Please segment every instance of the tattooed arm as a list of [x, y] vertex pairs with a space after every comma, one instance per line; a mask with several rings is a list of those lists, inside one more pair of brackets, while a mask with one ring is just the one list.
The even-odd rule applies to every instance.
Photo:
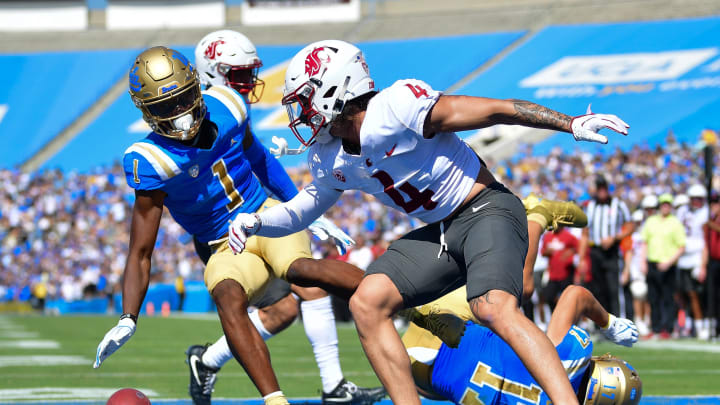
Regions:
[[568, 132], [572, 132], [571, 127], [572, 117], [528, 101], [518, 100], [505, 100], [466, 96], [444, 96], [440, 97], [426, 119], [424, 130], [424, 136], [428, 138], [439, 132], [451, 132], [478, 129], [498, 124], [510, 124]]

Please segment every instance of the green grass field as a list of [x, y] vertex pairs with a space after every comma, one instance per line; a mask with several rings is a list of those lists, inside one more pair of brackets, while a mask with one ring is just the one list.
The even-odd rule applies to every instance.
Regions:
[[[101, 388], [136, 387], [155, 390], [159, 398], [187, 398], [188, 375], [184, 353], [188, 345], [214, 341], [222, 333], [217, 319], [210, 316], [198, 319], [180, 317], [160, 318], [141, 317], [136, 335], [97, 370], [92, 369], [96, 346], [106, 331], [115, 324], [117, 317], [76, 316], [54, 317], [26, 316], [1, 316], [0, 321], [0, 402], [3, 390], [40, 387]], [[644, 384], [644, 395], [720, 395], [720, 345], [689, 341], [677, 342], [643, 342], [631, 350], [606, 343], [596, 343], [595, 354], [611, 352], [629, 361], [639, 372]], [[294, 397], [319, 397], [320, 381], [313, 355], [301, 325], [296, 323], [287, 330], [269, 341], [273, 364], [285, 394]], [[352, 324], [340, 324], [338, 328], [342, 366], [346, 377], [360, 385], [370, 386], [379, 384], [364, 356]], [[233, 361], [222, 370], [216, 388], [215, 396], [224, 398], [257, 397], [257, 393], [240, 366]], [[73, 365], [42, 365], [43, 357], [72, 356]], [[59, 342], [59, 347], [54, 347], [49, 341]], [[40, 356], [25, 360], [20, 356]], [[25, 347], [17, 347], [18, 342], [24, 342]]]

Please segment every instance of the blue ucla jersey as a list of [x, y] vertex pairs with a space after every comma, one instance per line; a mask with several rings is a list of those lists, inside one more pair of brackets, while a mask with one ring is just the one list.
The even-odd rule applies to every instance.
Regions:
[[[443, 344], [440, 349], [434, 363], [431, 380], [434, 391], [458, 404], [549, 404], [550, 400], [530, 374], [510, 346], [488, 328], [469, 322], [458, 349], [452, 349]], [[587, 369], [592, 352], [592, 343], [586, 331], [573, 325], [562, 341], [556, 348], [576, 392]]]
[[227, 232], [228, 222], [241, 212], [255, 212], [268, 196], [259, 181], [253, 174], [249, 161], [243, 150], [243, 139], [249, 123], [245, 102], [235, 90], [222, 86], [215, 86], [202, 92], [207, 109], [205, 120], [210, 120], [217, 126], [218, 132], [211, 149], [202, 149], [186, 145], [153, 132], [142, 140], [131, 145], [125, 152], [123, 163], [128, 185], [137, 190], [163, 190], [167, 195], [163, 202], [175, 220], [188, 232], [203, 242], [219, 239]]

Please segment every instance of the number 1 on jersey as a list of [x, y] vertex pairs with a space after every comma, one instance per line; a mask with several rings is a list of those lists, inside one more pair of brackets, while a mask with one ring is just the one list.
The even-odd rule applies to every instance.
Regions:
[[231, 202], [225, 205], [229, 213], [244, 203], [243, 197], [235, 187], [232, 179], [229, 175], [223, 159], [221, 159], [212, 164], [212, 169], [214, 176], [217, 176], [224, 190], [227, 197]]

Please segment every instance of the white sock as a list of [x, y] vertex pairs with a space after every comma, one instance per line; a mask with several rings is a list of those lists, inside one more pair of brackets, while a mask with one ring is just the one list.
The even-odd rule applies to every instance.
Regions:
[[691, 317], [687, 316], [685, 320], [684, 330], [688, 331], [692, 330], [693, 325], [694, 323], [694, 319]]
[[695, 319], [694, 322], [694, 326], [696, 333], [701, 332], [703, 325], [703, 320], [701, 319]]
[[338, 341], [333, 310], [332, 311], [331, 298], [328, 296], [323, 298], [309, 301], [304, 301], [300, 304], [303, 317], [303, 325], [307, 336], [312, 346], [316, 361], [319, 368], [324, 392], [329, 393], [338, 385], [343, 378], [339, 360]]
[[262, 323], [259, 316], [259, 312], [256, 308], [255, 310], [249, 312], [248, 315], [251, 321], [259, 333], [263, 340], [267, 340], [274, 335], [266, 329]]
[[225, 336], [224, 335], [220, 338], [206, 350], [202, 357], [202, 363], [209, 367], [216, 368], [220, 368], [231, 359], [233, 358], [233, 356]]
[[[228, 344], [226, 337], [223, 335], [222, 337], [207, 349], [202, 358], [202, 362], [207, 366], [215, 368], [220, 368], [231, 359], [234, 358]], [[258, 331], [261, 337], [266, 340], [274, 335], [265, 329], [259, 317], [257, 309], [248, 313], [252, 323]]]

